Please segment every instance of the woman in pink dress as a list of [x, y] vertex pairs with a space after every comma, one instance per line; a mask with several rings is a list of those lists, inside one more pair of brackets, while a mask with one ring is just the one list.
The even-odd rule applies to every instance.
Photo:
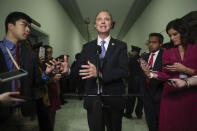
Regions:
[[177, 19], [172, 21], [167, 25], [166, 30], [170, 38], [174, 45], [174, 47], [170, 49], [164, 51], [162, 60], [163, 68], [162, 72], [150, 72], [149, 67], [147, 63], [141, 63], [141, 66], [145, 73], [148, 77], [153, 78], [159, 79], [165, 81], [164, 88], [162, 95], [161, 103], [160, 108], [160, 112], [159, 131], [197, 131], [197, 88], [193, 87], [183, 88], [177, 88], [168, 83], [167, 79], [177, 78], [182, 79], [186, 79], [186, 78], [197, 74], [197, 44], [192, 44], [189, 40], [189, 29], [187, 24], [181, 19]]

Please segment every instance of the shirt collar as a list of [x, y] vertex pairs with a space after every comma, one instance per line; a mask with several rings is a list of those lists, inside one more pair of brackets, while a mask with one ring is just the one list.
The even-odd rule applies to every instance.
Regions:
[[160, 50], [159, 50], [155, 52], [150, 54], [150, 55], [155, 54], [154, 56], [157, 56]]
[[[111, 38], [110, 34], [108, 37], [104, 39], [104, 40], [106, 44], [107, 45], [108, 45]], [[101, 43], [102, 39], [98, 36], [97, 40], [97, 44], [101, 46]]]
[[10, 50], [14, 49], [15, 48], [14, 44], [16, 43], [10, 41], [6, 39], [3, 40], [3, 41], [7, 48]]

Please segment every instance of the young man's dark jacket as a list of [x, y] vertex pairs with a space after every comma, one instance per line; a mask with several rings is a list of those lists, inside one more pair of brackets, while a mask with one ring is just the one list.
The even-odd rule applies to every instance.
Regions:
[[[44, 83], [44, 82], [41, 78], [41, 72], [40, 72], [38, 67], [39, 65], [39, 61], [37, 56], [29, 49], [28, 49], [23, 45], [19, 45], [19, 62], [20, 67], [28, 72], [28, 75], [24, 77], [23, 76], [20, 80], [21, 87], [20, 85], [20, 93], [21, 95], [29, 97], [33, 99], [34, 97], [34, 95], [33, 88], [37, 88], [41, 87]], [[30, 101], [28, 101], [19, 105], [22, 113], [25, 116], [33, 116], [35, 113], [36, 109], [34, 100]], [[10, 106], [6, 106], [1, 104], [0, 107], [0, 121], [4, 121], [4, 119], [8, 118], [10, 114], [12, 109], [16, 107]], [[8, 72], [8, 68], [2, 51], [0, 47], [0, 73], [4, 72]], [[0, 94], [5, 92], [9, 92], [12, 90], [11, 87], [11, 82], [7, 82], [5, 83], [1, 83], [0, 86]], [[3, 43], [1, 42], [0, 42], [1, 45]]]

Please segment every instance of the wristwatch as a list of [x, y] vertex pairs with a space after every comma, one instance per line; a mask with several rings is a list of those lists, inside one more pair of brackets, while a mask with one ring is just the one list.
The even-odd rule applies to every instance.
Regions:
[[186, 83], [185, 88], [188, 88], [190, 85], [190, 83], [188, 79], [183, 79], [185, 82]]

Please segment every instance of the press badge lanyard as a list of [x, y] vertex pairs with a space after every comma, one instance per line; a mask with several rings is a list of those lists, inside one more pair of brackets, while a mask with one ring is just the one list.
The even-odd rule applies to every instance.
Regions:
[[[2, 43], [6, 49], [12, 61], [18, 70], [20, 69], [18, 65], [14, 59], [10, 51], [5, 44], [3, 40]], [[16, 53], [16, 52], [15, 51], [15, 53]]]

